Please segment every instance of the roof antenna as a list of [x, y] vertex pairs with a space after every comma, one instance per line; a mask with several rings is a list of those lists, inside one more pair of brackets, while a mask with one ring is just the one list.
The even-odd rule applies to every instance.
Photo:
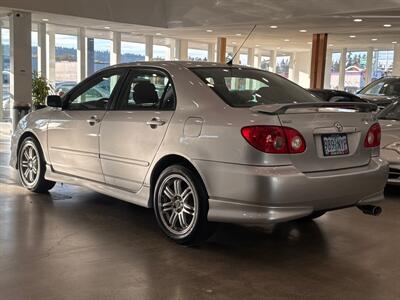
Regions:
[[248, 34], [236, 52], [232, 57], [227, 63], [227, 65], [232, 66], [233, 62], [233, 61], [236, 56], [240, 51], [243, 46], [251, 35], [255, 29], [257, 25], [258, 24], [255, 24], [252, 29]]

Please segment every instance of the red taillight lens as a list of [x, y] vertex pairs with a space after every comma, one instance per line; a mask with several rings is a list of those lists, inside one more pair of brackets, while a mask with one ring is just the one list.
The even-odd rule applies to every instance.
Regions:
[[372, 125], [367, 134], [365, 138], [364, 145], [367, 148], [376, 147], [380, 146], [381, 136], [381, 128], [379, 124], [380, 123], [376, 123]]
[[292, 154], [305, 152], [306, 147], [305, 140], [299, 132], [293, 128], [277, 126], [250, 126], [242, 128], [241, 132], [246, 141], [255, 148], [261, 151], [266, 153], [285, 154], [292, 153]]

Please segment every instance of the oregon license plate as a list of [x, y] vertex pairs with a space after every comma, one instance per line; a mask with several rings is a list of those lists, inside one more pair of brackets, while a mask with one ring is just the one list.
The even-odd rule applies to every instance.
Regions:
[[349, 150], [347, 136], [346, 134], [325, 134], [327, 135], [322, 135], [322, 143], [324, 156], [331, 156], [344, 155], [349, 154]]

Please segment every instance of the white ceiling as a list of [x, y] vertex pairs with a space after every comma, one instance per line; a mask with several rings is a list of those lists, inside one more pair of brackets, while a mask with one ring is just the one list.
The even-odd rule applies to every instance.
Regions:
[[[285, 51], [302, 51], [309, 50], [312, 33], [327, 32], [329, 37], [330, 48], [350, 47], [355, 49], [368, 47], [385, 48], [393, 47], [392, 41], [400, 42], [400, 0], [365, 0], [361, 1], [351, 0], [302, 0], [151, 0], [142, 1], [132, 0], [71, 0], [63, 2], [51, 0], [18, 0], [2, 0], [0, 6], [9, 7], [33, 11], [33, 20], [37, 22], [47, 19], [59, 31], [72, 33], [77, 30], [66, 26], [79, 26], [87, 28], [91, 35], [111, 38], [111, 31], [103, 28], [108, 25], [113, 30], [123, 32], [125, 39], [140, 41], [145, 34], [160, 34], [158, 38], [167, 38], [160, 41], [169, 44], [168, 38], [182, 38], [202, 42], [215, 42], [218, 36], [228, 37], [228, 45], [240, 44], [253, 25], [258, 24], [256, 29], [246, 46], [262, 49], [278, 49]], [[4, 14], [10, 11], [10, 8], [4, 8], [0, 10]], [[360, 18], [364, 21], [358, 23], [354, 22], [354, 18]], [[306, 29], [307, 33], [299, 33], [300, 29]], [[392, 24], [390, 28], [383, 27], [384, 24]], [[271, 30], [271, 24], [279, 27]], [[356, 38], [349, 38], [353, 34]], [[373, 38], [379, 39], [373, 42]]]

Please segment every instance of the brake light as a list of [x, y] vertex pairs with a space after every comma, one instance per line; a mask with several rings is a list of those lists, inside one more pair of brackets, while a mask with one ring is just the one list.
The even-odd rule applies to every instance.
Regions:
[[374, 123], [370, 128], [365, 138], [364, 145], [367, 148], [377, 147], [380, 146], [381, 136], [381, 128], [379, 124], [380, 123]]
[[306, 148], [306, 144], [304, 139], [302, 135], [296, 130], [292, 128], [287, 127], [275, 126], [250, 126], [244, 127], [241, 131], [242, 135], [250, 145], [259, 150], [266, 153], [281, 154], [295, 154], [304, 152]]

